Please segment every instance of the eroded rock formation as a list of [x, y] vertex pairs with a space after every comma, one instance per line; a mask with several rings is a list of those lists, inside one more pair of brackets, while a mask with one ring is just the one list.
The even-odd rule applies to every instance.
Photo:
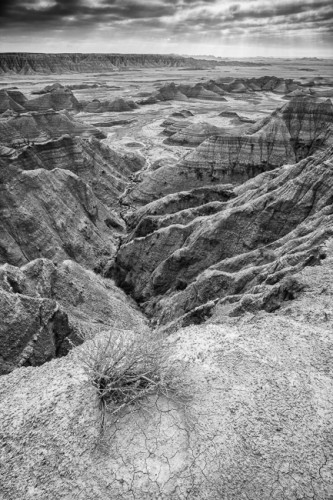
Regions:
[[60, 85], [58, 86], [52, 86], [49, 90], [38, 97], [31, 99], [26, 101], [25, 105], [25, 109], [29, 111], [42, 111], [52, 109], [57, 111], [65, 109], [70, 110], [78, 110], [80, 107], [78, 100], [76, 99], [71, 90]]
[[[324, 149], [332, 144], [332, 130], [333, 110], [332, 101], [305, 97], [307, 98], [294, 98], [266, 118], [260, 120], [250, 128], [246, 134], [238, 135], [214, 135], [205, 140], [192, 152], [183, 157], [179, 163], [159, 169], [153, 172], [146, 172], [141, 183], [135, 187], [126, 197], [127, 201], [143, 204], [166, 194], [220, 182], [239, 184], [265, 171], [271, 170], [287, 163], [292, 163]], [[182, 134], [186, 133], [187, 128], [183, 128]]]
[[62, 137], [62, 138], [27, 147], [20, 151], [11, 150], [0, 158], [1, 170], [1, 200], [0, 221], [1, 241], [0, 262], [19, 265], [38, 257], [42, 256], [59, 261], [69, 257], [97, 270], [113, 256], [117, 245], [116, 235], [124, 231], [124, 223], [114, 210], [119, 196], [125, 188], [129, 175], [143, 167], [144, 159], [135, 153], [118, 153], [102, 145], [96, 140], [84, 140]]
[[2, 377], [0, 388], [0, 416], [4, 441], [2, 450], [3, 462], [0, 472], [3, 493], [8, 500], [24, 498], [28, 489], [37, 499], [52, 500], [61, 496], [71, 498], [78, 496], [103, 500], [108, 497], [126, 500], [133, 498], [161, 498], [186, 497], [190, 500], [197, 498], [239, 500], [244, 494], [250, 499], [316, 497], [322, 500], [329, 498], [332, 490], [331, 392], [332, 388], [330, 351], [332, 326], [332, 254], [329, 262], [324, 261], [322, 268], [305, 268], [301, 277], [308, 287], [300, 298], [286, 303], [288, 307], [275, 314], [247, 314], [239, 321], [232, 322], [225, 317], [216, 318], [209, 324], [182, 328], [168, 338], [172, 358], [187, 363], [181, 378], [192, 396], [184, 405], [176, 405], [161, 398], [147, 401], [144, 410], [130, 411], [121, 417], [116, 424], [106, 416], [101, 437], [101, 414], [95, 389], [83, 371], [81, 357], [88, 357], [94, 344], [88, 342], [77, 352], [35, 368], [22, 368]]
[[[23, 146], [22, 141], [31, 129], [22, 122], [14, 129], [20, 140], [16, 144], [8, 132], [0, 149], [0, 372], [0, 383], [1, 463], [0, 472], [1, 494], [8, 500], [31, 498], [38, 500], [73, 499], [211, 499], [246, 500], [313, 498], [327, 500], [332, 496], [332, 392], [331, 361], [333, 321], [333, 178], [332, 109], [329, 101], [292, 100], [268, 118], [256, 124], [248, 135], [231, 137], [214, 135], [176, 165], [171, 147], [146, 169], [144, 157], [107, 147], [88, 133], [84, 139], [72, 130], [71, 136], [42, 140], [42, 124], [33, 135], [40, 143]], [[148, 396], [139, 404], [121, 408], [114, 419], [105, 408], [95, 376], [83, 368], [105, 357], [105, 346], [110, 345], [109, 331], [121, 332], [124, 340], [135, 337], [142, 343], [150, 336], [144, 318], [128, 294], [135, 298], [158, 330], [153, 332], [162, 352], [161, 372], [167, 379], [177, 367], [171, 392]], [[118, 199], [132, 178], [137, 187], [122, 197], [123, 203], [136, 201], [144, 205], [138, 209], [118, 205]], [[284, 93], [284, 82], [263, 82], [254, 86]], [[13, 113], [8, 91], [4, 98], [7, 117]], [[182, 111], [177, 117], [182, 124], [191, 116]], [[95, 272], [115, 277], [123, 292], [112, 281]], [[215, 82], [210, 82], [208, 92], [218, 93]], [[251, 91], [237, 82], [234, 91]], [[19, 116], [33, 120], [45, 113]], [[70, 342], [80, 343], [84, 344], [69, 350]], [[20, 94], [12, 98], [20, 105]], [[119, 403], [114, 399], [110, 411]]]
[[193, 85], [187, 85], [181, 84], [177, 85], [173, 82], [165, 85], [146, 99], [140, 102], [140, 104], [153, 104], [160, 101], [171, 100], [179, 100], [196, 99], [216, 101], [228, 101], [225, 97], [227, 94], [242, 93], [250, 93], [266, 91], [281, 94], [288, 94], [292, 97], [292, 92], [303, 89], [299, 83], [295, 82], [291, 79], [287, 80], [273, 76], [265, 76], [265, 77], [246, 79], [235, 79], [230, 81], [230, 78], [225, 79], [211, 80]]
[[[256, 177], [234, 190], [236, 197], [227, 202], [224, 196], [213, 203], [200, 203], [195, 207], [185, 208], [176, 194], [146, 206], [132, 219], [133, 239], [122, 245], [116, 259], [115, 275], [119, 284], [141, 302], [146, 312], [163, 324], [188, 314], [207, 302], [211, 308], [215, 306], [215, 301], [235, 296], [230, 301], [238, 302], [244, 293], [254, 294], [251, 300], [269, 310], [271, 297], [278, 292], [283, 276], [292, 265], [296, 269], [320, 259], [320, 246], [333, 232], [332, 226], [333, 149], [329, 148], [325, 151], [291, 166], [282, 167]], [[186, 193], [184, 198], [195, 199], [192, 193]]]
[[10, 147], [18, 147], [37, 142], [43, 142], [52, 138], [58, 138], [66, 134], [73, 136], [81, 136], [85, 137], [94, 136], [100, 139], [105, 138], [105, 134], [98, 129], [81, 121], [72, 118], [66, 111], [58, 112], [50, 110], [45, 112], [35, 112], [27, 113], [11, 116], [4, 116], [0, 117], [0, 144]]
[[181, 121], [180, 124], [174, 122], [174, 123], [167, 127], [164, 132], [169, 136], [168, 143], [172, 143], [182, 145], [198, 146], [200, 144], [209, 137], [213, 135], [222, 134], [225, 130], [216, 126], [204, 122], [196, 123], [192, 123]]
[[118, 98], [112, 101], [104, 101], [94, 100], [88, 103], [81, 103], [82, 110], [86, 112], [96, 113], [111, 112], [120, 112], [131, 111], [134, 109], [138, 109], [139, 107], [134, 101], [130, 100], [126, 100], [122, 98]]
[[111, 282], [100, 277], [71, 260], [64, 261], [57, 265], [46, 259], [36, 259], [20, 268], [7, 264], [0, 266], [0, 375], [7, 373], [20, 366], [35, 366], [43, 364], [53, 358], [66, 355], [72, 347], [72, 343], [82, 343], [85, 338], [91, 338], [102, 329], [119, 328], [143, 328], [144, 321], [139, 312], [126, 299], [124, 293]]
[[21, 92], [13, 90], [12, 91], [8, 90], [0, 89], [0, 113], [3, 113], [9, 110], [16, 112], [25, 112], [25, 104], [27, 100]]
[[24, 53], [3, 53], [0, 57], [0, 74], [43, 74], [80, 72], [84, 73], [91, 72], [106, 71], [111, 72], [130, 68], [143, 67], [147, 68], [162, 67], [188, 67], [197, 68], [214, 67], [218, 63], [209, 61], [174, 55], [146, 54], [80, 54], [70, 53], [66, 54]]

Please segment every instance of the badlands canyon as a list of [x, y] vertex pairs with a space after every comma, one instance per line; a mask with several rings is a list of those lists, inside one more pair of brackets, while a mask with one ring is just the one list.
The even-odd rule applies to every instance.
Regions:
[[[333, 500], [333, 385], [332, 380], [333, 328], [333, 82], [331, 61], [315, 59], [283, 60], [264, 59], [215, 61], [174, 56], [86, 54], [0, 54], [0, 485], [0, 500], [208, 499], [237, 500]], [[182, 374], [187, 393], [186, 402], [159, 396], [146, 410], [124, 411], [116, 422], [105, 413], [101, 435], [101, 409], [96, 389], [89, 380], [81, 360], [113, 329], [139, 339], [156, 338], [167, 347], [169, 357], [186, 366]]]

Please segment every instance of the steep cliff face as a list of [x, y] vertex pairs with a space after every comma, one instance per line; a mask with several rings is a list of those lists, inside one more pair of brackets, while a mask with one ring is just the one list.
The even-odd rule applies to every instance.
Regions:
[[[303, 266], [320, 256], [320, 244], [333, 234], [332, 224], [333, 202], [332, 194], [333, 182], [333, 149], [329, 150], [291, 166], [283, 167], [257, 177], [235, 190], [236, 197], [228, 201], [221, 199], [219, 205], [201, 205], [201, 211], [172, 206], [173, 217], [163, 215], [170, 212], [167, 208], [154, 216], [153, 223], [149, 215], [155, 211], [147, 206], [141, 210], [142, 219], [133, 219], [137, 224], [132, 240], [122, 245], [116, 259], [115, 275], [119, 283], [139, 301], [143, 303], [145, 311], [163, 324], [185, 315], [210, 301], [219, 300], [229, 296], [236, 296], [235, 301], [240, 300], [242, 293], [255, 293], [254, 302], [269, 308], [271, 295], [277, 294], [284, 274], [290, 266]], [[166, 207], [173, 197], [155, 202], [154, 206]], [[211, 308], [216, 303], [209, 302]]]
[[135, 153], [120, 154], [102, 145], [96, 139], [86, 140], [63, 137], [62, 138], [26, 147], [21, 151], [10, 150], [0, 157], [1, 171], [0, 229], [1, 239], [0, 262], [21, 265], [31, 260], [42, 256], [58, 261], [70, 257], [87, 266], [100, 270], [114, 255], [117, 245], [117, 238], [124, 230], [124, 223], [115, 210], [118, 198], [124, 189], [130, 175], [143, 166], [145, 160]]
[[0, 55], [0, 73], [25, 74], [42, 74], [76, 72], [83, 72], [114, 71], [139, 67], [185, 67], [202, 68], [215, 66], [216, 64], [209, 61], [170, 55], [138, 54], [68, 54], [64, 53], [60, 54], [16, 53], [4, 53]]
[[[322, 151], [332, 144], [332, 131], [333, 109], [331, 101], [312, 98], [294, 98], [271, 115], [253, 125], [246, 135], [213, 135], [201, 143], [194, 151], [187, 155], [177, 164], [163, 167], [153, 172], [145, 173], [142, 183], [138, 185], [128, 194], [127, 199], [131, 202], [143, 204], [164, 195], [175, 192], [215, 183], [230, 183], [239, 184], [261, 173], [278, 167], [287, 163], [293, 163], [318, 151]], [[178, 134], [186, 134], [186, 127]]]
[[116, 323], [119, 328], [142, 328], [145, 322], [139, 311], [126, 300], [126, 295], [110, 281], [102, 278], [71, 260], [64, 261], [56, 265], [50, 260], [39, 258], [19, 268], [7, 264], [0, 266], [0, 374], [7, 373], [20, 366], [35, 366], [43, 364], [53, 358], [66, 355], [71, 348], [70, 342], [81, 343], [85, 336], [92, 337], [102, 329], [112, 328]]
[[0, 93], [0, 114], [8, 110], [19, 112], [23, 112], [25, 109], [25, 103], [27, 100], [23, 94], [19, 92], [15, 91], [7, 91], [1, 88]]
[[21, 171], [5, 184], [1, 185], [0, 233], [1, 237], [0, 262], [21, 265], [29, 261], [42, 256], [59, 262], [69, 257], [89, 267], [98, 269], [99, 266], [105, 264], [116, 251], [117, 243], [116, 233], [123, 230], [123, 222], [115, 215], [111, 216], [108, 210], [96, 197], [89, 186], [76, 175], [68, 170], [56, 168], [50, 171], [43, 169]]

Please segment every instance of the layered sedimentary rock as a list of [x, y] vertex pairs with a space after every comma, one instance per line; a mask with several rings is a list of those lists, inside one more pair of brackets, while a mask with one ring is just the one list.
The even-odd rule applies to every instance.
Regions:
[[273, 137], [271, 143], [259, 136], [217, 136], [213, 135], [203, 142], [193, 151], [189, 153], [179, 162], [172, 165], [167, 165], [155, 171], [147, 171], [142, 176], [142, 182], [128, 192], [124, 201], [132, 203], [144, 204], [167, 194], [194, 188], [204, 185], [223, 183], [231, 183], [238, 184], [266, 170], [270, 170], [287, 162], [295, 162], [295, 155], [289, 141], [277, 140]]
[[23, 74], [42, 74], [74, 72], [81, 72], [116, 71], [120, 69], [127, 69], [139, 67], [189, 67], [200, 68], [216, 66], [216, 62], [209, 61], [170, 55], [138, 54], [86, 54], [64, 53], [60, 54], [16, 53], [3, 53], [0, 57], [0, 73]]
[[64, 137], [27, 147], [20, 151], [8, 150], [0, 157], [1, 171], [1, 200], [0, 221], [1, 241], [0, 262], [20, 265], [35, 258], [42, 256], [59, 261], [69, 257], [99, 271], [113, 257], [117, 243], [117, 234], [122, 233], [124, 229], [124, 223], [114, 210], [119, 196], [124, 191], [130, 175], [144, 166], [144, 159], [135, 153], [119, 153], [104, 146], [95, 139], [86, 140]]
[[229, 81], [229, 78], [225, 79], [211, 80], [193, 85], [187, 85], [181, 84], [177, 85], [173, 82], [165, 85], [146, 99], [140, 102], [142, 104], [153, 104], [160, 101], [171, 100], [177, 100], [196, 99], [218, 101], [226, 101], [225, 94], [242, 93], [250, 93], [266, 91], [273, 92], [280, 94], [289, 94], [294, 91], [301, 88], [299, 84], [290, 79], [286, 80], [282, 78], [266, 76], [265, 77], [246, 79], [236, 79]]
[[[184, 145], [196, 146], [202, 143], [204, 140], [213, 135], [222, 134], [225, 130], [205, 122], [201, 122], [199, 123], [191, 123], [177, 131], [175, 129], [175, 123], [166, 129], [165, 131], [169, 136], [168, 142], [177, 144]], [[181, 122], [182, 124], [185, 122]]]
[[192, 112], [189, 110], [184, 109], [182, 110], [176, 111], [171, 114], [170, 116], [174, 118], [183, 119], [190, 118], [188, 117], [194, 116]]
[[[320, 261], [320, 247], [333, 232], [333, 200], [332, 196], [333, 180], [333, 149], [329, 149], [292, 166], [283, 167], [254, 178], [235, 190], [236, 197], [228, 201], [222, 200], [219, 204], [197, 207], [192, 216], [189, 209], [175, 203], [176, 195], [155, 202], [152, 209], [147, 206], [141, 209], [141, 216], [131, 220], [138, 225], [133, 231], [133, 239], [122, 246], [117, 255], [115, 272], [118, 282], [142, 304], [146, 312], [164, 325], [179, 317], [195, 316], [195, 310], [199, 307], [198, 317], [205, 316], [218, 300], [229, 297], [232, 303], [239, 301], [244, 293], [252, 294], [249, 300], [253, 307], [273, 308], [279, 306], [278, 297], [298, 292], [296, 285], [282, 282], [283, 277], [308, 264]], [[165, 208], [154, 214], [155, 206]], [[208, 304], [207, 309], [199, 310], [204, 304]], [[171, 211], [166, 207], [172, 202]]]
[[0, 90], [0, 114], [7, 110], [12, 110], [18, 113], [23, 113], [26, 111], [41, 111], [54, 110], [58, 111], [63, 110], [71, 110], [75, 111], [79, 110], [80, 105], [70, 89], [67, 87], [63, 87], [61, 84], [57, 83], [46, 87], [42, 90], [34, 93], [41, 94], [39, 97], [28, 100], [21, 91], [13, 90]]
[[180, 119], [180, 120], [173, 117], [168, 117], [168, 118], [164, 120], [161, 124], [161, 125], [164, 129], [163, 131], [165, 135], [171, 136], [172, 135], [191, 125], [191, 121], [184, 119]]
[[45, 112], [38, 112], [24, 113], [12, 116], [0, 117], [0, 140], [1, 144], [11, 147], [23, 146], [32, 142], [39, 142], [47, 140], [51, 138], [58, 138], [65, 134], [73, 136], [83, 136], [85, 137], [94, 136], [101, 139], [106, 137], [102, 132], [93, 126], [87, 124], [73, 118], [66, 112], [58, 112], [50, 110]]
[[146, 203], [166, 194], [205, 185], [222, 182], [239, 184], [262, 172], [273, 169], [287, 163], [293, 163], [329, 146], [332, 142], [332, 131], [333, 109], [331, 101], [311, 98], [293, 98], [286, 104], [252, 126], [246, 135], [213, 135], [200, 144], [194, 151], [187, 155], [177, 164], [159, 169], [154, 172], [146, 172], [143, 177], [143, 181], [128, 194], [129, 202]]
[[[118, 217], [117, 199], [132, 176], [138, 185], [145, 162], [141, 156], [110, 149], [93, 138], [63, 137], [16, 149], [10, 144], [0, 147], [0, 262], [12, 262], [0, 265], [0, 374], [13, 371], [0, 379], [1, 460], [0, 474], [1, 494], [6, 500], [115, 499], [174, 499], [283, 500], [309, 499], [328, 500], [332, 495], [332, 438], [333, 224], [333, 156], [330, 105], [294, 101], [252, 128], [252, 135], [235, 137], [239, 143], [216, 142], [209, 157], [199, 147], [202, 163], [195, 164], [195, 177], [188, 173], [196, 157], [187, 156], [175, 169], [172, 148], [164, 149], [151, 166], [154, 182], [147, 181], [149, 172], [143, 171], [143, 184], [133, 197], [143, 203], [171, 190], [181, 189]], [[137, 405], [122, 408], [114, 419], [106, 409], [96, 379], [83, 368], [102, 358], [111, 342], [107, 332], [121, 332], [124, 342], [134, 337], [145, 343], [149, 332], [133, 301], [110, 280], [97, 275], [92, 269], [112, 277], [137, 300], [159, 330], [152, 332], [161, 349], [161, 375], [174, 384], [169, 394], [148, 396]], [[84, 337], [85, 343], [69, 351], [70, 342], [80, 343]], [[219, 94], [212, 81], [208, 90]], [[185, 114], [176, 117], [183, 123], [189, 116]], [[283, 158], [293, 164], [279, 166]], [[109, 410], [117, 408], [114, 400]]]
[[118, 98], [112, 101], [104, 101], [94, 100], [86, 104], [84, 103], [81, 104], [82, 110], [86, 112], [96, 113], [111, 112], [122, 112], [131, 111], [134, 109], [138, 109], [139, 107], [134, 101], [130, 100], [126, 100], [122, 98]]
[[226, 101], [222, 94], [224, 90], [220, 89], [220, 92], [215, 92], [209, 89], [213, 87], [209, 83], [207, 87], [203, 84], [195, 84], [194, 86], [188, 85], [177, 85], [173, 82], [166, 84], [146, 99], [140, 101], [140, 104], [153, 104], [162, 101], [174, 100], [179, 101], [185, 101], [189, 99], [197, 99], [219, 101]]
[[263, 76], [265, 77], [253, 78], [237, 78], [231, 81], [226, 82], [223, 78], [214, 83], [221, 87], [225, 92], [238, 93], [242, 93], [264, 91], [274, 92], [280, 94], [286, 94], [291, 92], [300, 87], [300, 84], [291, 79], [286, 79], [273, 76]]
[[212, 90], [213, 87], [210, 81], [209, 83], [205, 85], [200, 83], [196, 84], [193, 86], [188, 86], [180, 85], [179, 90], [189, 98], [218, 101], [227, 101], [222, 95], [223, 93], [222, 89], [218, 89], [216, 84], [217, 89]]
[[232, 119], [233, 121], [233, 123], [241, 122], [246, 123], [255, 123], [255, 120], [252, 119], [245, 116], [240, 115], [237, 113], [233, 111], [229, 110], [225, 110], [218, 114], [220, 116]]
[[55, 85], [38, 97], [25, 101], [25, 109], [29, 111], [42, 111], [52, 109], [57, 111], [65, 109], [70, 110], [78, 110], [80, 106], [78, 101], [73, 94], [71, 90], [61, 85]]
[[4, 111], [11, 110], [17, 112], [25, 112], [25, 104], [27, 100], [21, 92], [17, 91], [7, 91], [1, 88], [0, 93], [0, 114], [6, 112]]
[[148, 99], [144, 99], [144, 100], [139, 102], [139, 104], [153, 104], [162, 101], [174, 100], [179, 101], [187, 101], [187, 96], [180, 91], [179, 87], [174, 82], [170, 82], [172, 83], [166, 84], [162, 87], [156, 92], [151, 95]]
[[67, 260], [56, 265], [49, 260], [40, 258], [31, 262], [20, 268], [5, 264], [0, 267], [0, 345], [0, 375], [20, 366], [40, 365], [55, 357], [66, 355], [71, 348], [70, 342], [81, 343], [85, 336], [90, 339], [101, 329], [114, 328], [115, 324], [120, 328], [139, 328], [144, 322], [140, 314], [130, 303], [123, 292], [116, 287], [110, 280], [106, 280], [92, 272], [85, 269], [73, 261]]
[[23, 170], [1, 185], [0, 234], [1, 235], [0, 262], [21, 265], [29, 261], [42, 256], [58, 262], [71, 257], [84, 265], [97, 269], [108, 261], [115, 252], [117, 245], [116, 232], [123, 229], [122, 221], [115, 214], [111, 215], [104, 205], [98, 200], [89, 186], [76, 175], [68, 170], [56, 168], [50, 171], [41, 168], [34, 170]]
[[281, 110], [282, 120], [286, 123], [297, 159], [301, 159], [313, 153], [319, 149], [322, 150], [332, 143], [333, 107], [332, 103], [330, 99], [320, 99], [305, 97], [291, 99], [289, 104], [285, 105]]

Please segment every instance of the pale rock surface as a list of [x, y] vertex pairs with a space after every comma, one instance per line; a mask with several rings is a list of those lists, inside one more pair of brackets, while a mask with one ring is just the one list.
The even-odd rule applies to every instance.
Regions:
[[[101, 414], [96, 393], [83, 371], [78, 350], [74, 351], [65, 358], [54, 360], [37, 368], [23, 368], [3, 377], [0, 389], [0, 416], [2, 424], [2, 494], [5, 499], [32, 498], [37, 500], [83, 498], [87, 500], [132, 499], [193, 500], [197, 498], [238, 500], [243, 497], [249, 500], [315, 498], [325, 500], [333, 495], [332, 465], [332, 332], [332, 253], [320, 272], [325, 282], [324, 288], [318, 285], [318, 268], [306, 268], [301, 275], [310, 288], [278, 314], [248, 314], [243, 317], [228, 320], [222, 316], [215, 316], [214, 323], [182, 329], [169, 337], [170, 355], [187, 363], [185, 378], [192, 398], [184, 409], [160, 399], [147, 410], [124, 414], [116, 424], [106, 419], [104, 434], [100, 436]], [[88, 352], [91, 348], [88, 342], [78, 349]]]

